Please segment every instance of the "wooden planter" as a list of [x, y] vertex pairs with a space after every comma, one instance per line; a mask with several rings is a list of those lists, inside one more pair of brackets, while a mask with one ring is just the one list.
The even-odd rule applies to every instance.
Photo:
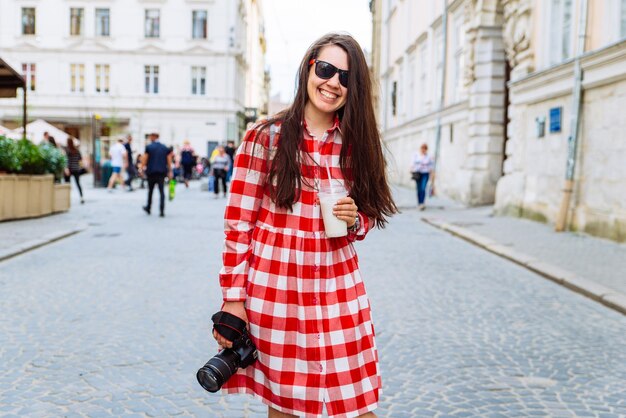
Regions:
[[71, 186], [68, 182], [64, 184], [54, 184], [54, 188], [52, 204], [53, 205], [52, 210], [53, 213], [64, 212], [70, 210], [70, 202]]
[[0, 220], [19, 219], [44, 216], [56, 212], [65, 211], [69, 210], [69, 185], [55, 185], [60, 187], [55, 187], [53, 175], [14, 175], [0, 174]]

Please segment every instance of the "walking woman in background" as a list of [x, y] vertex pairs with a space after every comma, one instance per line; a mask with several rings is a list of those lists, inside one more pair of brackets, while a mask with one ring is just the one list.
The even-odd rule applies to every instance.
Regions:
[[80, 199], [82, 205], [84, 202], [83, 194], [80, 182], [80, 175], [83, 174], [84, 169], [81, 167], [82, 163], [82, 156], [79, 150], [75, 145], [72, 138], [68, 137], [66, 150], [67, 162], [67, 167], [65, 170], [65, 178], [66, 182], [70, 182], [70, 176], [74, 178], [76, 184], [79, 191]]
[[[230, 196], [225, 213], [225, 245], [220, 280], [224, 302], [222, 310], [248, 321], [251, 337], [258, 350], [258, 360], [250, 366], [239, 370], [223, 387], [226, 393], [246, 393], [254, 395], [269, 406], [268, 417], [321, 417], [325, 406], [329, 417], [375, 417], [381, 382], [369, 302], [361, 276], [353, 242], [364, 238], [373, 227], [385, 227], [388, 217], [397, 212], [386, 178], [386, 164], [373, 110], [369, 72], [361, 47], [350, 35], [328, 33], [309, 48], [300, 65], [296, 97], [291, 107], [252, 128], [246, 134], [236, 156]], [[328, 224], [343, 221], [344, 236], [330, 238], [325, 230], [319, 198], [321, 189], [330, 184], [329, 175], [348, 190], [348, 197], [334, 197]], [[222, 347], [231, 347], [232, 343], [214, 331], [214, 336]]]
[[213, 158], [212, 165], [213, 174], [215, 178], [214, 195], [217, 200], [220, 191], [219, 185], [221, 181], [223, 188], [223, 196], [226, 197], [227, 195], [227, 186], [226, 181], [229, 168], [232, 163], [230, 159], [223, 146], [220, 146], [217, 148], [218, 154]]
[[423, 211], [425, 208], [425, 204], [426, 190], [430, 175], [433, 169], [434, 163], [432, 159], [428, 154], [428, 145], [424, 142], [420, 148], [420, 152], [414, 154], [411, 169], [412, 178], [416, 181], [418, 208]]

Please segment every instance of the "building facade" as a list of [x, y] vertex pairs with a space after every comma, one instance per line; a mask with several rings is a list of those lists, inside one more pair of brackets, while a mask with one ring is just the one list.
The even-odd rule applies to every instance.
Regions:
[[626, 118], [620, 110], [626, 103], [626, 0], [608, 0], [597, 2], [578, 0], [456, 0], [429, 2], [417, 2], [406, 0], [373, 0], [373, 21], [380, 20], [378, 50], [374, 41], [374, 54], [380, 58], [379, 80], [381, 91], [378, 114], [382, 132], [391, 154], [392, 176], [397, 182], [410, 184], [409, 169], [412, 154], [425, 142], [437, 157], [436, 190], [469, 205], [495, 204], [496, 211], [555, 223], [562, 204], [570, 140], [575, 106], [575, 58], [580, 38], [584, 40], [580, 62], [583, 76], [577, 148], [574, 157], [572, 204], [566, 206], [568, 227], [622, 241], [626, 239], [626, 153]]
[[[405, 0], [382, 0], [379, 8], [381, 41], [372, 43], [380, 46], [379, 58], [373, 57], [373, 63], [379, 60], [381, 93], [378, 114], [384, 138], [391, 153], [392, 177], [397, 182], [410, 184], [409, 169], [412, 157], [422, 143], [428, 144], [430, 153], [437, 155], [436, 183], [438, 191], [468, 204], [476, 205], [492, 202], [497, 181], [501, 175], [504, 137], [504, 101], [505, 69], [504, 50], [501, 28], [501, 15], [487, 9], [478, 14], [479, 3], [459, 0], [447, 2], [447, 18], [443, 20], [444, 2], [417, 2]], [[467, 48], [472, 42], [480, 44], [475, 47], [479, 53], [472, 53]]]
[[[244, 125], [244, 110], [247, 104], [264, 100], [247, 96], [247, 78], [264, 70], [263, 51], [253, 53], [254, 62], [250, 62], [249, 48], [260, 48], [260, 41], [248, 45], [249, 31], [258, 33], [263, 20], [260, 7], [252, 5], [258, 1], [204, 0], [128, 0], [123, 2], [75, 0], [24, 1], [0, 0], [0, 49], [3, 59], [22, 72], [28, 81], [29, 119], [43, 118], [82, 140], [81, 147], [89, 155], [93, 149], [93, 137], [101, 136], [105, 145], [107, 140], [130, 132], [136, 139], [136, 147], [141, 150], [148, 132], [159, 132], [163, 143], [175, 146], [188, 139], [200, 155], [206, 155], [209, 147], [229, 139], [238, 140]], [[11, 126], [22, 115], [16, 103], [4, 100], [0, 105], [0, 124]]]
[[[626, 104], [626, 0], [589, 1], [552, 0], [548, 7], [538, 0], [504, 1], [505, 34], [507, 56], [512, 65], [509, 107], [510, 118], [503, 176], [498, 183], [495, 206], [498, 212], [517, 215], [555, 223], [562, 213], [569, 228], [620, 241], [626, 241], [626, 125]], [[571, 202], [562, 209], [567, 168], [572, 169], [573, 191]], [[577, 51], [581, 51], [580, 64], [582, 76], [580, 101], [576, 100], [576, 86], [575, 71]], [[578, 129], [576, 152], [570, 155], [570, 143], [575, 137], [575, 125]]]

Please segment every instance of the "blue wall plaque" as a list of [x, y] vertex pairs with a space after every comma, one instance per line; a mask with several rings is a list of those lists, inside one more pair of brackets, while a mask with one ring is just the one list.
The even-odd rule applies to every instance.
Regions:
[[562, 108], [563, 107], [558, 107], [554, 108], [551, 108], [549, 112], [550, 119], [549, 128], [550, 133], [559, 132], [561, 132], [562, 109]]

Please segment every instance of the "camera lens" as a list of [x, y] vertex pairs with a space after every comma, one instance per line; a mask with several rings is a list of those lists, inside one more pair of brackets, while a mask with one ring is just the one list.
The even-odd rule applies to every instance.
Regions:
[[237, 370], [239, 362], [239, 357], [237, 353], [230, 349], [225, 349], [208, 361], [197, 373], [197, 380], [204, 389], [210, 392], [216, 392], [220, 389], [224, 382], [228, 380]]
[[221, 387], [224, 381], [220, 379], [215, 375], [213, 370], [206, 366], [197, 371], [197, 376], [196, 376], [199, 383], [204, 389], [212, 393], [217, 392]]

